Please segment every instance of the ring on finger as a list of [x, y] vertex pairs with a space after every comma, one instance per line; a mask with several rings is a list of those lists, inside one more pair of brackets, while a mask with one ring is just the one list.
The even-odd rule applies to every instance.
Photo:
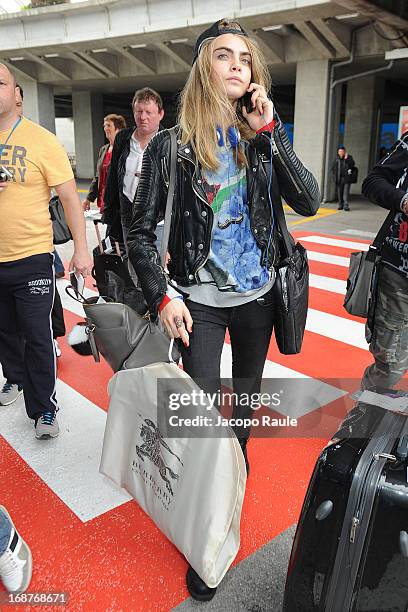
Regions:
[[181, 318], [179, 317], [175, 317], [174, 320], [175, 325], [177, 329], [181, 329], [179, 328], [183, 327], [183, 322]]

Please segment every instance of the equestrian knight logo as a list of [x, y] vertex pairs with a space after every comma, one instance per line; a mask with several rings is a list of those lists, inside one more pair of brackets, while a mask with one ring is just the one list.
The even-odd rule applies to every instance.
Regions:
[[171, 468], [166, 465], [162, 455], [162, 447], [174, 456], [175, 456], [183, 467], [183, 463], [180, 459], [170, 448], [166, 442], [165, 442], [159, 429], [150, 419], [144, 419], [144, 424], [142, 422], [140, 435], [144, 443], [140, 446], [136, 445], [136, 452], [138, 456], [143, 462], [146, 457], [159, 469], [160, 477], [165, 481], [167, 489], [171, 495], [174, 495], [172, 490], [171, 483], [167, 476], [167, 471], [173, 480], [178, 480], [179, 476]]

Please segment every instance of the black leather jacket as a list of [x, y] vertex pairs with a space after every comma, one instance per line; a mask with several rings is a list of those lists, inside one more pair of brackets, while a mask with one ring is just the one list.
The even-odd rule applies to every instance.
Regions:
[[121, 129], [116, 136], [112, 151], [112, 156], [107, 179], [104, 196], [104, 210], [102, 218], [103, 222], [110, 226], [110, 234], [116, 238], [121, 238], [122, 234], [120, 211], [121, 207], [120, 203], [123, 192], [123, 185], [127, 158], [130, 152], [130, 140], [135, 128], [135, 127]]
[[[122, 232], [121, 217], [126, 225], [129, 225], [132, 215], [132, 204], [124, 194], [123, 190], [127, 159], [130, 153], [130, 143], [132, 135], [137, 127], [133, 126], [119, 131], [115, 139], [112, 151], [112, 156], [107, 179], [104, 196], [104, 210], [102, 218], [103, 222], [110, 227], [110, 235], [122, 241]], [[159, 125], [159, 131], [163, 128]]]
[[[320, 203], [320, 193], [316, 179], [303, 165], [294, 152], [281, 122], [278, 117], [272, 140], [269, 132], [262, 133], [246, 144], [248, 204], [252, 231], [265, 257], [271, 226], [271, 215], [268, 192], [271, 167], [270, 160], [273, 150], [272, 177], [272, 202], [281, 196], [298, 213], [305, 216], [315, 215]], [[166, 292], [167, 282], [154, 241], [156, 224], [164, 217], [169, 176], [169, 165], [170, 139], [168, 131], [164, 130], [156, 135], [149, 144], [144, 153], [141, 176], [134, 205], [132, 223], [128, 237], [129, 258], [134, 267], [153, 318], [157, 316], [158, 308]], [[197, 271], [205, 265], [209, 254], [212, 230], [213, 214], [202, 185], [201, 171], [190, 146], [182, 145], [178, 139], [176, 186], [168, 250], [170, 255], [169, 272], [170, 278], [179, 284], [186, 286], [197, 284]], [[269, 248], [268, 265], [276, 264], [278, 249], [276, 231], [273, 237], [274, 249]]]
[[347, 184], [351, 182], [351, 176], [348, 171], [355, 166], [355, 162], [352, 156], [348, 154], [346, 158], [341, 159], [338, 155], [332, 165], [332, 173], [335, 184], [338, 185], [342, 182]]

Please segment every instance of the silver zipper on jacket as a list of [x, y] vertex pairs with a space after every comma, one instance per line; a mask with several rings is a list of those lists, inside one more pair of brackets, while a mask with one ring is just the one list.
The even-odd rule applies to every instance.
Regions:
[[[201, 194], [200, 195], [196, 189], [195, 190], [194, 180], [196, 173], [196, 168], [194, 163], [194, 171], [192, 179], [192, 185], [193, 191], [198, 198], [212, 211], [211, 207], [206, 199], [203, 198]], [[200, 282], [197, 276], [199, 271], [204, 267], [207, 262], [209, 258], [210, 249], [209, 248], [207, 255], [204, 260], [202, 264], [198, 267], [194, 273], [195, 280], [196, 280], [199, 285]], [[192, 164], [193, 164], [193, 161], [189, 158], [179, 154], [179, 156]]]
[[[279, 250], [277, 246], [277, 241], [274, 235], [274, 229], [272, 226], [272, 215], [270, 221], [270, 226], [272, 230], [272, 234], [273, 256], [273, 260], [271, 263], [271, 268], [277, 264], [279, 260], [278, 255]], [[271, 173], [272, 171], [272, 161], [267, 158], [262, 153], [260, 156], [261, 163], [259, 166], [262, 170], [267, 186], [267, 188], [269, 191], [268, 178], [264, 165], [266, 163], [271, 163]], [[268, 258], [269, 254], [267, 251], [267, 246], [258, 239], [257, 235], [253, 233], [256, 242], [262, 250], [264, 248], [263, 259], [263, 263], [268, 267]], [[273, 202], [272, 193], [268, 195], [271, 199], [273, 210]], [[248, 188], [249, 190], [249, 181], [247, 175], [247, 180]]]
[[[194, 169], [192, 184], [193, 191], [199, 199], [205, 203], [208, 208], [212, 211], [212, 209], [207, 200], [202, 197], [195, 188], [194, 180], [196, 175], [196, 166]], [[199, 281], [198, 275], [199, 271], [205, 266], [209, 258], [210, 251], [210, 247], [206, 256], [204, 260], [201, 265], [200, 264], [194, 273], [194, 276], [197, 283], [200, 284], [200, 279]]]
[[272, 150], [275, 155], [277, 155], [281, 163], [282, 163], [286, 170], [292, 182], [295, 187], [298, 194], [302, 194], [302, 190], [299, 187], [291, 171], [284, 160], [279, 151], [274, 139], [272, 139]]
[[185, 159], [185, 160], [194, 165], [194, 171], [192, 179], [192, 187], [195, 194], [198, 198], [202, 201], [210, 208], [211, 208], [206, 199], [202, 197], [202, 195], [197, 192], [195, 188], [194, 181], [194, 180], [196, 173], [196, 168], [194, 163], [190, 158], [186, 157], [179, 153], [178, 154], [180, 158]]
[[194, 174], [193, 176], [193, 180], [192, 184], [193, 190], [196, 196], [207, 205], [207, 206], [211, 208], [207, 201], [196, 191], [194, 184]]
[[201, 282], [197, 275], [198, 275], [199, 271], [204, 267], [207, 262], [209, 258], [209, 252], [204, 261], [196, 270], [194, 274], [195, 279], [197, 282], [197, 284], [201, 284]]

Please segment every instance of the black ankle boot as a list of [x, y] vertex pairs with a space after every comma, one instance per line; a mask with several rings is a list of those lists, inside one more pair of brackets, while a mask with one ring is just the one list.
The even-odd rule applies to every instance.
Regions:
[[249, 477], [250, 468], [248, 459], [247, 454], [247, 448], [246, 448], [248, 440], [247, 438], [240, 438], [238, 440], [242, 450], [245, 462], [246, 467], [247, 477]]
[[186, 580], [187, 588], [189, 592], [193, 599], [200, 601], [206, 602], [211, 600], [215, 595], [217, 588], [209, 588], [190, 565], [186, 575]]

